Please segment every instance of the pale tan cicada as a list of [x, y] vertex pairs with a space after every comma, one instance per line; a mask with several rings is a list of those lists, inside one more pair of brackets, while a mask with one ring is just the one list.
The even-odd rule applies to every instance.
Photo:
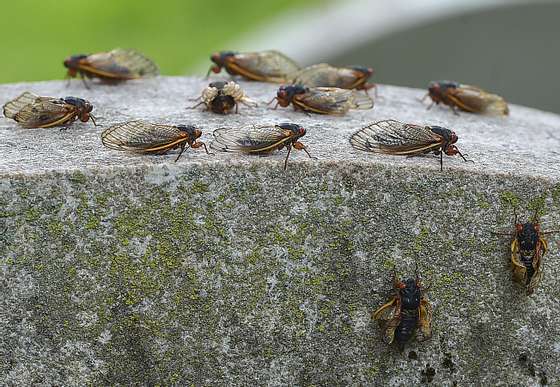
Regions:
[[201, 105], [205, 105], [208, 110], [218, 114], [225, 114], [230, 112], [235, 106], [235, 113], [238, 113], [238, 104], [241, 103], [247, 106], [253, 107], [257, 107], [257, 102], [247, 97], [245, 93], [238, 84], [232, 81], [227, 82], [221, 81], [210, 83], [202, 92], [201, 96], [196, 100], [200, 99], [199, 103], [191, 107], [193, 109]]

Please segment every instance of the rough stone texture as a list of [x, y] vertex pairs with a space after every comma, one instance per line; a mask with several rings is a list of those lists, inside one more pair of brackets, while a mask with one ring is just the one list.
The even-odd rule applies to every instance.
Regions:
[[[241, 114], [224, 117], [185, 109], [187, 98], [196, 96], [207, 82], [201, 79], [162, 78], [116, 86], [95, 85], [89, 92], [76, 80], [68, 89], [62, 81], [0, 86], [0, 104], [26, 90], [53, 96], [77, 95], [93, 102], [102, 125], [134, 118], [173, 123], [197, 123], [207, 130], [203, 140], [211, 141], [210, 130], [221, 125], [293, 120], [309, 128], [302, 140], [319, 160], [313, 161], [297, 151], [285, 173], [281, 168], [284, 152], [266, 158], [189, 151], [175, 164], [173, 155], [146, 157], [104, 149], [98, 137], [102, 129], [78, 122], [69, 129], [19, 129], [8, 119], [0, 118], [0, 230], [0, 292], [0, 384], [92, 385], [107, 384], [183, 385], [280, 384], [316, 385], [339, 384], [392, 385], [531, 385], [560, 383], [560, 280], [558, 236], [550, 236], [550, 253], [545, 258], [546, 275], [536, 294], [528, 299], [511, 281], [507, 238], [494, 237], [489, 231], [511, 227], [515, 205], [524, 218], [539, 208], [545, 229], [560, 226], [559, 116], [513, 105], [509, 118], [496, 118], [462, 114], [457, 117], [445, 108], [426, 109], [418, 101], [424, 91], [381, 85], [375, 110], [335, 117], [307, 116], [285, 108], [274, 111], [241, 107]], [[360, 153], [349, 146], [348, 136], [368, 121], [387, 118], [448, 126], [458, 131], [460, 149], [476, 161], [475, 165], [448, 156], [440, 173], [438, 160], [431, 157], [409, 159]], [[391, 271], [394, 265], [403, 276], [413, 276], [415, 259], [430, 289], [428, 294], [434, 308], [432, 341], [410, 344], [403, 353], [385, 345], [369, 314], [391, 297]], [[267, 101], [274, 95], [275, 85], [242, 83], [250, 97]]]

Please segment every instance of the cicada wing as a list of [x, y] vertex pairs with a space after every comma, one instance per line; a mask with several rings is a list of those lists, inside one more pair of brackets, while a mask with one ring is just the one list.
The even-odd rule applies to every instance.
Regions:
[[30, 105], [40, 98], [40, 97], [30, 92], [25, 92], [20, 95], [14, 99], [6, 103], [3, 107], [3, 115], [8, 118], [13, 119], [18, 112], [28, 105]]
[[395, 331], [400, 323], [400, 305], [399, 301], [397, 297], [393, 297], [390, 301], [383, 305], [379, 308], [373, 313], [372, 318], [378, 321], [383, 330], [383, 339], [385, 343], [389, 344], [393, 343]]
[[336, 86], [332, 84], [331, 78], [334, 69], [335, 74], [337, 69], [333, 67], [326, 63], [321, 63], [306, 67], [296, 72], [291, 80], [290, 84], [298, 84], [303, 85], [309, 87], [325, 87]]
[[142, 121], [130, 121], [114, 125], [104, 130], [101, 135], [102, 143], [108, 148], [120, 150], [126, 150], [141, 153], [164, 153], [173, 148], [183, 143], [187, 142], [188, 137], [186, 133], [174, 126], [169, 125], [153, 124]]
[[536, 289], [544, 276], [543, 257], [547, 250], [547, 242], [541, 237], [536, 247], [532, 262], [534, 271], [533, 275], [527, 285], [527, 294], [529, 295], [533, 293]]
[[310, 87], [333, 87], [347, 89], [352, 89], [356, 88], [367, 81], [365, 77], [357, 75], [357, 72], [349, 68], [338, 68], [324, 63], [309, 66], [299, 71], [293, 81], [292, 84], [301, 84]]
[[527, 269], [523, 264], [521, 260], [521, 252], [519, 247], [519, 243], [517, 239], [518, 238], [514, 238], [511, 244], [511, 261], [513, 280], [521, 285], [525, 286], [527, 279]]
[[323, 87], [309, 88], [306, 93], [294, 96], [293, 103], [305, 110], [321, 114], [344, 115], [349, 109], [368, 109], [373, 107], [373, 101], [369, 96], [358, 93], [351, 90], [337, 88]]
[[292, 132], [275, 125], [248, 125], [236, 128], [220, 128], [213, 131], [214, 139], [210, 145], [210, 147], [215, 150], [229, 152], [262, 153], [272, 151], [288, 141], [292, 138]]
[[422, 297], [420, 304], [419, 311], [419, 328], [416, 337], [417, 341], [424, 341], [431, 338], [432, 333], [431, 329], [432, 313], [433, 313], [431, 305], [426, 298]]
[[63, 124], [77, 116], [76, 107], [65, 102], [63, 100], [51, 97], [43, 97], [37, 96], [31, 93], [27, 92], [5, 105], [4, 110], [4, 114], [8, 117], [13, 119], [25, 128], [45, 128]]
[[495, 94], [489, 93], [475, 86], [461, 84], [458, 88], [454, 89], [450, 96], [451, 99], [456, 103], [459, 108], [466, 111], [485, 114], [506, 115], [509, 113], [508, 105], [502, 97]]
[[274, 50], [251, 53], [241, 53], [234, 56], [229, 60], [227, 66], [232, 68], [237, 73], [247, 78], [260, 81], [282, 83], [286, 82], [292, 74], [299, 70], [297, 63], [285, 55]]
[[441, 147], [442, 138], [431, 131], [429, 127], [404, 123], [394, 120], [383, 120], [368, 125], [358, 131], [351, 136], [350, 142], [353, 147], [360, 150], [378, 153], [413, 156], [429, 152]]
[[152, 61], [140, 53], [134, 50], [116, 49], [109, 52], [99, 53], [90, 55], [81, 67], [85, 70], [103, 77], [118, 80], [123, 80], [154, 76], [158, 75], [159, 71], [157, 65]]

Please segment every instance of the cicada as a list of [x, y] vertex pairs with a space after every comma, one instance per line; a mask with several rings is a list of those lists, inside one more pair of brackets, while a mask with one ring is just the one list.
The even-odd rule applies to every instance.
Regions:
[[69, 69], [67, 75], [72, 78], [79, 74], [84, 80], [84, 84], [87, 86], [84, 78], [98, 78], [105, 82], [117, 82], [147, 77], [155, 76], [159, 74], [158, 67], [154, 62], [135, 50], [121, 49], [115, 49], [108, 52], [104, 52], [88, 55], [75, 55], [68, 58], [64, 61], [64, 66]]
[[93, 105], [86, 100], [80, 98], [72, 97], [59, 98], [38, 96], [30, 92], [25, 92], [13, 100], [3, 105], [3, 113], [5, 117], [13, 119], [25, 128], [44, 128], [69, 125], [77, 119], [83, 122], [90, 120], [96, 125], [95, 118], [91, 113], [93, 109]]
[[354, 89], [366, 91], [377, 86], [375, 84], [367, 82], [370, 77], [373, 73], [373, 69], [361, 66], [341, 67], [335, 67], [325, 63], [321, 63], [304, 68], [297, 72], [294, 79], [292, 80], [292, 84], [300, 84], [309, 87], [335, 87], [345, 89]]
[[286, 107], [292, 102], [295, 110], [301, 110], [305, 112], [311, 112], [319, 114], [342, 115], [352, 109], [369, 109], [373, 108], [373, 100], [367, 95], [351, 90], [338, 88], [324, 87], [309, 88], [301, 85], [285, 85], [280, 87], [275, 98], [268, 103], [277, 102], [273, 109], [275, 109], [279, 106]]
[[230, 51], [225, 51], [214, 53], [210, 59], [216, 64], [211, 66], [208, 72], [207, 77], [211, 72], [219, 73], [223, 67], [230, 75], [238, 75], [251, 80], [267, 82], [282, 83], [287, 82], [291, 74], [300, 69], [296, 62], [280, 52], [273, 50], [268, 51], [245, 53], [241, 53]]
[[210, 83], [202, 92], [201, 97], [196, 98], [201, 100], [199, 103], [191, 107], [193, 109], [203, 104], [208, 108], [206, 109], [218, 114], [225, 114], [231, 111], [235, 106], [235, 113], [238, 113], [238, 103], [241, 103], [247, 106], [257, 106], [257, 102], [247, 97], [244, 92], [238, 84], [232, 81], [229, 82], [219, 81]]
[[429, 110], [434, 104], [442, 103], [450, 107], [453, 112], [457, 115], [457, 109], [468, 112], [475, 113], [493, 115], [509, 115], [509, 109], [505, 100], [500, 96], [485, 91], [475, 86], [466, 85], [451, 81], [436, 81], [429, 84], [428, 93], [424, 98], [428, 96], [432, 99], [432, 103], [428, 107]]
[[383, 330], [383, 339], [385, 343], [390, 344], [396, 341], [401, 350], [417, 330], [416, 339], [422, 341], [429, 339], [431, 335], [432, 307], [426, 298], [424, 293], [424, 289], [418, 276], [414, 279], [410, 278], [401, 283], [394, 274], [393, 285], [394, 283], [395, 294], [390, 301], [383, 305], [373, 313], [373, 319], [378, 320]]
[[555, 230], [544, 232], [541, 229], [537, 214], [535, 214], [533, 221], [529, 221], [525, 223], [519, 223], [516, 214], [515, 221], [515, 228], [513, 232], [497, 232], [494, 234], [512, 236], [511, 249], [511, 257], [510, 259], [514, 281], [525, 287], [527, 295], [532, 295], [542, 279], [544, 274], [543, 267], [543, 258], [548, 249], [548, 244], [544, 236], [551, 233], [560, 232], [560, 230]]
[[226, 152], [235, 152], [251, 154], [266, 154], [283, 148], [287, 148], [287, 154], [284, 163], [284, 170], [286, 170], [288, 160], [292, 147], [298, 150], [303, 150], [310, 158], [314, 158], [309, 153], [305, 145], [298, 140], [306, 134], [306, 130], [301, 126], [293, 123], [281, 123], [276, 125], [272, 124], [258, 125], [259, 126], [248, 125], [237, 128], [221, 128], [217, 129], [213, 132], [214, 140], [209, 146], [213, 149]]
[[208, 154], [208, 150], [205, 143], [196, 140], [201, 136], [202, 131], [194, 126], [190, 125], [173, 125], [155, 124], [137, 120], [117, 124], [108, 128], [102, 132], [101, 137], [102, 143], [107, 147], [112, 149], [129, 151], [144, 154], [164, 154], [176, 148], [180, 148], [180, 152], [175, 161], [177, 162], [187, 147], [196, 148], [204, 147]]
[[471, 160], [467, 160], [454, 144], [458, 141], [458, 137], [455, 132], [443, 127], [437, 126], [424, 126], [404, 123], [394, 120], [383, 120], [368, 125], [352, 135], [350, 139], [350, 143], [354, 148], [365, 151], [394, 155], [400, 155], [410, 157], [431, 153], [440, 156], [440, 169], [443, 170], [443, 156], [444, 152], [447, 156], [460, 155], [465, 162], [474, 162]]

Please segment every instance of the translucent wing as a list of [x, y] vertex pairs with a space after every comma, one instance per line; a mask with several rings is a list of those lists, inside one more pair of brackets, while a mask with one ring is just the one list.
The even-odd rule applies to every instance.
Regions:
[[542, 264], [543, 257], [547, 249], [547, 242], [541, 238], [537, 244], [533, 258], [533, 265], [534, 273], [527, 285], [527, 294], [529, 295], [533, 293], [536, 289], [544, 276], [543, 263]]
[[237, 152], [256, 153], [272, 151], [282, 144], [288, 141], [292, 138], [292, 132], [275, 125], [263, 125], [259, 126], [248, 125], [237, 128], [221, 128], [217, 129], [213, 132], [214, 140], [209, 146], [213, 149], [223, 151]]
[[47, 127], [63, 124], [77, 114], [74, 106], [66, 103], [63, 100], [51, 97], [41, 97], [29, 92], [24, 92], [20, 96], [4, 105], [3, 114], [8, 118], [14, 119], [24, 127], [28, 128]]
[[396, 329], [400, 323], [400, 305], [399, 301], [397, 297], [393, 297], [390, 301], [383, 305], [373, 313], [373, 319], [378, 320], [383, 330], [383, 339], [385, 343], [390, 344], [394, 341], [394, 334]]
[[297, 72], [295, 77], [292, 82], [294, 84], [300, 84], [309, 87], [333, 87], [347, 89], [353, 89], [365, 82], [366, 78], [357, 76], [357, 72], [349, 68], [337, 68], [325, 63], [321, 63], [307, 67]]
[[527, 269], [523, 264], [521, 260], [521, 254], [518, 241], [515, 236], [511, 244], [511, 262], [513, 278], [514, 281], [524, 286], [526, 285], [527, 279]]
[[134, 50], [116, 49], [109, 52], [105, 52], [89, 55], [84, 63], [79, 64], [81, 68], [103, 77], [117, 79], [131, 79], [154, 76], [158, 75], [159, 71], [157, 65], [152, 61], [140, 53]]
[[327, 87], [318, 87], [316, 88], [311, 88], [304, 94], [299, 94], [294, 96], [293, 103], [301, 107], [302, 109], [322, 114], [344, 114], [350, 109], [371, 109], [373, 106], [373, 100], [368, 96], [362, 93], [358, 93], [352, 90]]
[[489, 93], [477, 87], [468, 85], [461, 84], [458, 88], [454, 89], [450, 97], [452, 99], [457, 99], [453, 101], [462, 109], [467, 111], [485, 114], [507, 115], [509, 112], [508, 106], [505, 100], [500, 96]]
[[429, 302], [422, 296], [419, 309], [419, 329], [416, 336], [417, 341], [422, 341], [426, 340], [430, 338], [432, 334], [431, 330], [432, 312], [432, 308]]
[[239, 53], [232, 57], [228, 63], [228, 67], [234, 68], [235, 72], [250, 79], [264, 81], [281, 83], [285, 82], [289, 79], [289, 75], [299, 70], [297, 63], [285, 55], [274, 50], [249, 53]]
[[187, 141], [187, 134], [176, 127], [169, 125], [153, 124], [141, 121], [129, 121], [112, 126], [103, 131], [101, 135], [102, 143], [108, 148], [120, 150], [127, 150], [140, 153], [161, 152], [163, 153], [176, 146]]
[[385, 120], [370, 124], [352, 135], [350, 142], [354, 148], [366, 151], [398, 155], [407, 155], [412, 156], [428, 152], [441, 146], [441, 137], [431, 131], [429, 127], [404, 123], [394, 120]]

